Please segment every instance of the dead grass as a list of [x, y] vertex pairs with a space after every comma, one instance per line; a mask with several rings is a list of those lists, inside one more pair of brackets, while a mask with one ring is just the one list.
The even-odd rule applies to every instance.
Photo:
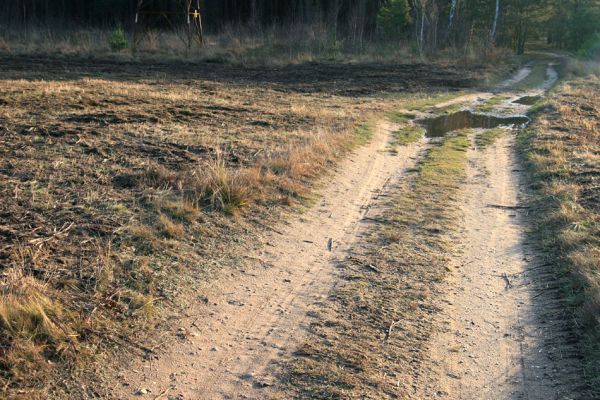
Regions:
[[[298, 23], [263, 28], [236, 25], [222, 28], [221, 32], [205, 35], [205, 45], [201, 48], [194, 46], [189, 50], [175, 32], [153, 30], [134, 52], [132, 48], [114, 52], [109, 45], [114, 29], [65, 29], [61, 27], [35, 26], [31, 24], [24, 30], [3, 30], [0, 34], [0, 51], [10, 54], [27, 55], [53, 54], [68, 57], [78, 56], [111, 59], [123, 61], [140, 60], [148, 62], [181, 61], [206, 61], [219, 64], [228, 63], [248, 65], [282, 65], [312, 62], [417, 62], [423, 58], [407, 43], [379, 38], [342, 38], [328, 26], [322, 23], [308, 24]], [[492, 66], [510, 62], [512, 55], [505, 49], [481, 49], [474, 47], [467, 53], [456, 49], [429, 55], [445, 65], [456, 65], [471, 66], [483, 63]]]
[[177, 239], [182, 237], [185, 233], [184, 227], [180, 224], [173, 221], [165, 215], [160, 215], [159, 219], [160, 229], [164, 236], [173, 239]]
[[228, 169], [222, 159], [219, 156], [217, 159], [208, 163], [204, 167], [193, 172], [193, 178], [190, 186], [195, 188], [194, 197], [192, 201], [211, 210], [221, 211], [229, 215], [232, 215], [249, 205], [256, 191], [260, 190], [261, 182], [260, 169]]
[[[109, 364], [147, 355], [149, 349], [170, 326], [169, 321], [194, 295], [194, 286], [239, 262], [245, 248], [288, 207], [309, 204], [316, 178], [324, 175], [348, 150], [369, 140], [373, 126], [366, 120], [407, 100], [407, 92], [419, 92], [437, 78], [441, 84], [470, 81], [470, 77], [439, 67], [424, 68], [422, 77], [408, 67], [303, 66], [278, 69], [251, 69], [206, 65], [161, 64], [153, 66], [61, 59], [3, 58], [0, 64], [0, 216], [0, 272], [21, 271], [29, 294], [10, 288], [3, 295], [3, 314], [7, 315], [0, 357], [0, 385], [10, 398], [24, 391], [26, 398], [44, 397], [45, 390], [65, 399], [109, 395], [101, 384]], [[77, 380], [100, 383], [81, 387]]]
[[365, 399], [409, 398], [412, 391], [411, 384], [418, 373], [418, 360], [422, 357], [423, 345], [431, 332], [431, 314], [436, 312], [434, 302], [438, 283], [442, 281], [447, 270], [447, 261], [444, 257], [450, 247], [449, 237], [454, 231], [458, 215], [453, 205], [465, 179], [466, 151], [469, 142], [466, 134], [459, 134], [433, 146], [419, 164], [414, 174], [403, 188], [398, 190], [389, 204], [389, 211], [377, 218], [378, 223], [371, 228], [364, 247], [354, 249], [353, 256], [341, 261], [340, 265], [344, 279], [334, 290], [326, 308], [315, 306], [314, 317], [309, 327], [309, 338], [288, 364], [287, 374], [283, 377], [290, 391], [299, 398], [338, 399], [360, 398]]
[[600, 275], [600, 193], [598, 183], [600, 172], [600, 141], [598, 125], [600, 97], [600, 89], [596, 77], [565, 82], [551, 97], [547, 113], [539, 116], [532, 127], [521, 135], [521, 147], [530, 168], [530, 179], [536, 190], [536, 197], [532, 202], [535, 224], [535, 236], [543, 247], [551, 264], [556, 268], [556, 282], [569, 305], [568, 316], [572, 329], [579, 334], [582, 353], [586, 358], [586, 374], [593, 388], [600, 387]]
[[11, 377], [13, 384], [26, 384], [31, 380], [41, 379], [50, 367], [49, 364], [58, 362], [65, 357], [73, 356], [76, 352], [77, 333], [72, 330], [73, 324], [79, 324], [56, 300], [51, 299], [48, 288], [38, 280], [25, 274], [22, 270], [16, 269], [4, 270], [0, 279], [0, 290], [2, 294], [0, 301], [0, 365], [2, 369], [2, 375]]

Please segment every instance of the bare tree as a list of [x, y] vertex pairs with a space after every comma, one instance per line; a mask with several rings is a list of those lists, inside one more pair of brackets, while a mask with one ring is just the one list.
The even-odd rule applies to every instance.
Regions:
[[500, 10], [500, 0], [496, 0], [495, 13], [490, 38], [491, 43], [495, 43], [495, 38], [496, 34], [497, 26]]

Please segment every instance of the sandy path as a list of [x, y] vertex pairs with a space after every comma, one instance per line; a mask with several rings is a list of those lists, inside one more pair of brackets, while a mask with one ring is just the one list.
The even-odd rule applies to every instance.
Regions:
[[518, 165], [512, 148], [514, 139], [511, 135], [503, 138], [489, 150], [481, 152], [471, 148], [465, 199], [461, 206], [464, 217], [460, 246], [453, 260], [454, 271], [446, 283], [446, 295], [443, 301], [445, 329], [433, 337], [429, 344], [429, 361], [431, 370], [424, 373], [429, 379], [417, 398], [467, 399], [568, 399], [577, 386], [577, 366], [564, 331], [556, 317], [559, 305], [557, 300], [539, 295], [543, 281], [540, 277], [540, 263], [533, 250], [525, 244], [522, 217], [514, 207], [519, 204]]
[[[198, 294], [208, 299], [207, 304], [200, 304], [187, 312], [196, 317], [181, 321], [179, 335], [185, 338], [164, 351], [157, 360], [143, 363], [120, 378], [129, 385], [120, 389], [119, 398], [154, 398], [162, 392], [174, 399], [266, 398], [274, 390], [276, 367], [272, 362], [292, 352], [303, 337], [309, 306], [326, 298], [336, 276], [334, 260], [359, 237], [360, 221], [373, 207], [377, 207], [376, 195], [400, 178], [406, 168], [414, 164], [414, 159], [425, 144], [424, 140], [415, 145], [399, 149], [396, 156], [387, 151], [393, 126], [381, 122], [371, 143], [362, 147], [340, 164], [335, 173], [323, 182], [320, 202], [301, 216], [282, 223], [267, 238], [261, 250], [248, 256], [256, 260], [256, 265], [242, 274], [220, 279]], [[132, 395], [141, 388], [143, 393], [140, 397]]]

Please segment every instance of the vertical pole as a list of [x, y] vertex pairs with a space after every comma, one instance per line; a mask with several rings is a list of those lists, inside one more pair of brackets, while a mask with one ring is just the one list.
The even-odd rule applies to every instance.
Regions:
[[203, 32], [202, 15], [200, 9], [200, 0], [196, 0], [196, 8], [197, 14], [198, 14], [195, 22], [196, 26], [199, 43], [202, 46], [204, 43]]
[[138, 0], [136, 9], [134, 25], [133, 30], [133, 35], [132, 52], [136, 53], [139, 40], [139, 33], [140, 15], [143, 6], [144, 0]]
[[187, 52], [189, 56], [189, 54], [191, 47], [193, 35], [192, 31], [191, 14], [192, 9], [191, 11], [192, 0], [186, 0], [185, 7], [186, 11], [187, 33]]

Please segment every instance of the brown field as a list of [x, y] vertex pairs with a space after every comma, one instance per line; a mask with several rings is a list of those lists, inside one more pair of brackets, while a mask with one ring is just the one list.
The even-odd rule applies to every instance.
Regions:
[[310, 200], [311, 182], [350, 148], [368, 139], [371, 118], [423, 96], [472, 86], [483, 69], [457, 71], [451, 67], [421, 64], [388, 65], [382, 64], [308, 64], [276, 68], [184, 63], [145, 65], [134, 63], [12, 56], [0, 60], [0, 216], [0, 246], [2, 301], [0, 305], [0, 380], [7, 395], [28, 398], [80, 392], [81, 396], [95, 394], [95, 388], [73, 384], [74, 380], [48, 380], [48, 376], [95, 376], [89, 362], [106, 360], [116, 349], [145, 354], [161, 343], [157, 334], [189, 297], [185, 295], [200, 282], [243, 263], [243, 249], [286, 208], [299, 207]]

